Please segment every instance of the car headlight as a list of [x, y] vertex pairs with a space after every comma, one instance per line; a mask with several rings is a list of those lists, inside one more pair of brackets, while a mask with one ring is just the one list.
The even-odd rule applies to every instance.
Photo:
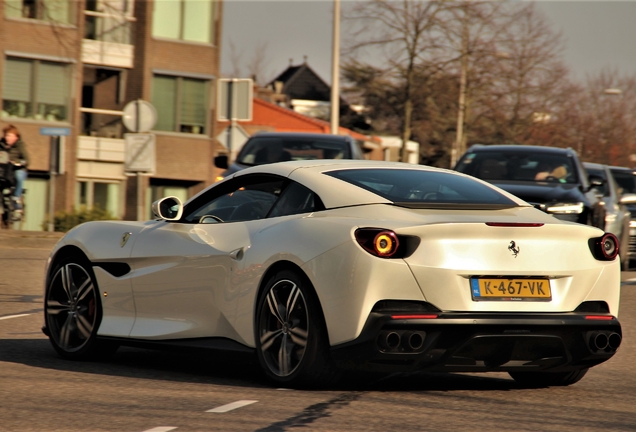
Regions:
[[584, 206], [584, 202], [577, 202], [575, 203], [558, 203], [552, 204], [547, 206], [546, 212], [550, 213], [567, 214], [579, 214], [583, 212]]
[[636, 220], [630, 220], [629, 227], [632, 228], [636, 228]]

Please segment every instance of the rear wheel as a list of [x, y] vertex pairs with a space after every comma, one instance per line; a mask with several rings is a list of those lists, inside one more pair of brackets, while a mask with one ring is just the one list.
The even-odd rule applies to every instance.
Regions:
[[567, 386], [575, 383], [581, 380], [585, 375], [589, 369], [584, 367], [583, 369], [567, 372], [510, 372], [509, 375], [518, 383], [526, 387], [564, 386]]
[[331, 360], [326, 329], [318, 301], [309, 283], [295, 272], [286, 270], [279, 272], [270, 279], [260, 294], [257, 306], [255, 325], [255, 332], [257, 352], [260, 364], [267, 376], [279, 385], [300, 386], [324, 386], [336, 381], [338, 374]]
[[76, 257], [68, 257], [55, 266], [47, 286], [44, 313], [50, 341], [59, 355], [67, 359], [79, 360], [84, 359], [93, 359], [114, 353], [119, 346], [110, 343], [96, 340], [97, 332], [102, 315], [99, 293], [92, 269], [87, 260]]

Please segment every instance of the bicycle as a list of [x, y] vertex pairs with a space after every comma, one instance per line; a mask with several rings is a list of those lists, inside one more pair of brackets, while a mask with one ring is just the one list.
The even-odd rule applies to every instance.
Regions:
[[[17, 203], [14, 197], [15, 185], [15, 178], [14, 171], [16, 167], [9, 160], [9, 153], [0, 149], [0, 229], [19, 229], [24, 216], [24, 205], [21, 210], [15, 207]], [[16, 228], [16, 222], [18, 225]]]

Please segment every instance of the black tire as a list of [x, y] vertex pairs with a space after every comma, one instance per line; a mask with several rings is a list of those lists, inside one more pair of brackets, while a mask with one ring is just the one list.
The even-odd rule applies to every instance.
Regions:
[[51, 344], [61, 357], [72, 360], [93, 360], [113, 354], [118, 348], [117, 344], [97, 340], [97, 331], [102, 318], [102, 311], [98, 288], [92, 268], [86, 259], [73, 256], [64, 259], [56, 265], [47, 284], [44, 308], [45, 320]]
[[295, 387], [323, 387], [335, 383], [339, 376], [330, 356], [328, 338], [323, 316], [316, 296], [310, 284], [305, 278], [290, 270], [283, 270], [274, 275], [266, 284], [258, 297], [255, 321], [255, 336], [258, 359], [261, 366], [268, 378], [279, 385]]
[[571, 385], [581, 380], [585, 376], [589, 369], [590, 368], [583, 368], [578, 370], [567, 372], [510, 372], [509, 374], [516, 382], [525, 387], [531, 387], [564, 386]]

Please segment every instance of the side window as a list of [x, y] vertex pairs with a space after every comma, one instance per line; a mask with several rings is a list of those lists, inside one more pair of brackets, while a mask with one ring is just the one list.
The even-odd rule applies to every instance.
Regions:
[[274, 217], [292, 215], [296, 214], [309, 213], [321, 209], [322, 205], [317, 195], [307, 188], [295, 182], [291, 182], [285, 189], [281, 197], [276, 203], [272, 209], [268, 217]]
[[255, 220], [264, 218], [268, 213], [280, 195], [285, 179], [269, 176], [242, 176], [231, 181], [213, 188], [207, 193], [194, 200], [186, 209], [184, 221], [191, 223], [223, 223]]

